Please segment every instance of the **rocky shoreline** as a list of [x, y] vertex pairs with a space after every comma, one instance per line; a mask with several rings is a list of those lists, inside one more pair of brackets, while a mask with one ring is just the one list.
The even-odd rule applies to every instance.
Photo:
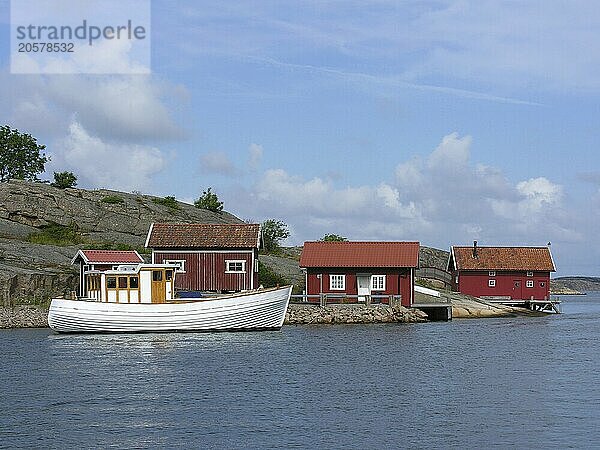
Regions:
[[43, 328], [48, 327], [47, 316], [48, 312], [47, 308], [21, 305], [22, 306], [8, 307], [0, 307], [0, 329], [23, 328]]
[[381, 323], [418, 323], [427, 321], [427, 316], [424, 312], [414, 309], [410, 309], [400, 306], [392, 307], [385, 305], [360, 306], [354, 305], [332, 305], [321, 307], [317, 305], [307, 304], [290, 304], [287, 311], [284, 323], [290, 325], [313, 324], [358, 324]]

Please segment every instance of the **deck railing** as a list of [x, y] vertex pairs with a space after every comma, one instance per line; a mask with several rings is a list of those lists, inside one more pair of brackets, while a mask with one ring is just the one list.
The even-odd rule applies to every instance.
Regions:
[[317, 306], [325, 306], [329, 304], [346, 305], [367, 306], [383, 304], [393, 306], [401, 304], [402, 296], [400, 295], [365, 295], [363, 296], [347, 294], [339, 294], [326, 293], [322, 294], [311, 295], [303, 294], [295, 294], [291, 296], [290, 302], [298, 304], [309, 304]]

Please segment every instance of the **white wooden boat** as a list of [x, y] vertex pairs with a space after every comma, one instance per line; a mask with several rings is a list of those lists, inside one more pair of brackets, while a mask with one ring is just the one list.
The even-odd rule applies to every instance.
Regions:
[[279, 329], [283, 324], [291, 293], [292, 285], [281, 288], [264, 289], [214, 297], [187, 298], [183, 299], [175, 298], [173, 285], [177, 269], [171, 265], [139, 264], [127, 266], [120, 266], [113, 270], [103, 272], [93, 271], [86, 273], [86, 291], [84, 296], [74, 299], [58, 298], [52, 299], [48, 316], [49, 327], [58, 332], [127, 332], [261, 330]]

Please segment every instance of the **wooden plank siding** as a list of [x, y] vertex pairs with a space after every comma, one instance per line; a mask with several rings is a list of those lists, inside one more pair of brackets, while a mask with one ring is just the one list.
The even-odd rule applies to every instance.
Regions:
[[[307, 287], [306, 291], [308, 295], [331, 294], [337, 294], [358, 295], [357, 274], [381, 275], [385, 275], [386, 279], [385, 284], [385, 290], [372, 291], [372, 295], [402, 295], [402, 305], [407, 307], [411, 306], [413, 294], [413, 274], [410, 268], [309, 268], [307, 271]], [[345, 275], [345, 290], [340, 290], [330, 289], [330, 280], [329, 275]], [[318, 276], [322, 275], [322, 284]]]
[[[178, 249], [173, 251], [163, 250], [153, 252], [153, 263], [161, 264], [168, 260], [185, 260], [185, 273], [177, 272], [175, 288], [179, 290], [190, 291], [238, 291], [254, 289], [258, 287], [258, 274], [254, 269], [254, 262], [258, 257], [257, 250], [241, 250], [237, 249], [232, 251], [218, 250], [212, 251], [208, 250], [204, 251], [193, 250], [183, 251]], [[245, 261], [245, 272], [235, 273], [226, 273], [226, 260]]]

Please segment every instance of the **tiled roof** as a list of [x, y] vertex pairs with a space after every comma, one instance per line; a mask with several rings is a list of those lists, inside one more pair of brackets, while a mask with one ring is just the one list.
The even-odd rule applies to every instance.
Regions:
[[548, 247], [477, 247], [477, 257], [473, 257], [473, 246], [468, 246], [462, 247], [454, 246], [452, 249], [455, 260], [456, 268], [460, 270], [503, 270], [526, 271], [555, 271], [555, 267], [553, 261], [550, 251]]
[[80, 250], [74, 260], [81, 255], [83, 258], [85, 263], [94, 264], [106, 263], [107, 264], [129, 264], [133, 263], [136, 264], [144, 262], [142, 257], [135, 251], [123, 251], [101, 250]]
[[300, 260], [300, 267], [356, 267], [361, 268], [372, 267], [418, 267], [419, 255], [419, 242], [322, 242], [305, 242]]
[[155, 223], [150, 228], [146, 246], [154, 249], [161, 248], [254, 248], [258, 246], [260, 229], [260, 224], [195, 224], [173, 223]]

